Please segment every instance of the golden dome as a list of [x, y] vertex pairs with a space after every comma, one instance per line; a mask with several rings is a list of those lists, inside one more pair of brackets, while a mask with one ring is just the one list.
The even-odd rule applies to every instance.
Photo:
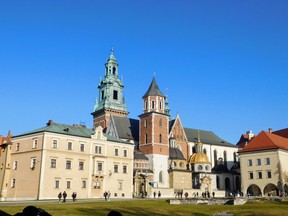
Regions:
[[207, 155], [205, 153], [199, 152], [198, 153], [194, 153], [191, 157], [190, 155], [189, 163], [209, 163], [210, 165], [210, 162]]

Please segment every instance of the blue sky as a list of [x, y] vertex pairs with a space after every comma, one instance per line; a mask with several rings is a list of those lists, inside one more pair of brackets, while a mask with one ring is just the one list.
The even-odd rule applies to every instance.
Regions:
[[119, 73], [123, 78], [125, 87], [124, 93], [130, 118], [137, 118], [142, 112], [142, 98], [149, 86], [154, 73], [158, 84], [163, 93], [168, 95], [172, 118], [179, 114], [184, 127], [213, 131], [223, 139], [235, 144], [243, 133], [251, 129], [255, 134], [270, 127], [276, 130], [286, 128], [288, 120], [287, 110], [288, 76], [288, 1], [274, 0], [233, 1], [229, 0], [198, 1], [190, 0], [147, 0], [143, 1], [127, 0], [94, 1], [90, 0], [49, 0], [21, 1], [1, 0], [0, 5], [0, 68], [1, 82], [0, 135], [6, 136], [9, 130], [16, 135], [42, 127], [50, 118], [59, 123], [70, 124], [84, 122], [88, 127], [92, 127], [92, 118], [91, 114], [98, 92], [97, 87], [100, 77], [104, 75], [104, 65], [113, 45], [119, 65]]

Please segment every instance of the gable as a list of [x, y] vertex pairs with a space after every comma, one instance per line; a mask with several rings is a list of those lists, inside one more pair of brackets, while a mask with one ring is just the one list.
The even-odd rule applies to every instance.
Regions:
[[171, 121], [172, 125], [170, 128], [169, 135], [170, 137], [174, 137], [177, 141], [181, 141], [186, 142], [188, 141], [186, 135], [185, 131], [183, 127], [179, 116], [177, 115], [176, 119]]
[[275, 149], [283, 149], [288, 150], [288, 139], [285, 138], [272, 133], [267, 133], [269, 132], [262, 131], [253, 139], [241, 150], [238, 152], [247, 152], [264, 150]]

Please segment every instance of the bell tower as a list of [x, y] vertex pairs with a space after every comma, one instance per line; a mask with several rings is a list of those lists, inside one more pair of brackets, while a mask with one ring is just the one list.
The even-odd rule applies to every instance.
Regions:
[[105, 72], [104, 79], [99, 78], [101, 79], [98, 85], [99, 95], [96, 101], [93, 112], [91, 113], [93, 116], [93, 127], [101, 126], [104, 130], [109, 124], [110, 115], [114, 115], [123, 117], [127, 117], [128, 113], [126, 109], [126, 105], [123, 93], [124, 86], [122, 81], [118, 77], [118, 64], [116, 59], [114, 55], [114, 48], [112, 47], [110, 55], [105, 64]]
[[165, 187], [169, 185], [168, 173], [167, 172], [168, 168], [169, 148], [169, 115], [165, 106], [165, 98], [160, 90], [156, 81], [155, 77], [153, 77], [152, 81], [147, 91], [142, 98], [143, 100], [143, 113], [139, 115], [140, 121], [140, 130], [139, 145], [140, 151], [146, 155], [149, 159], [150, 168], [153, 170], [154, 176], [154, 182], [158, 182], [158, 186]]

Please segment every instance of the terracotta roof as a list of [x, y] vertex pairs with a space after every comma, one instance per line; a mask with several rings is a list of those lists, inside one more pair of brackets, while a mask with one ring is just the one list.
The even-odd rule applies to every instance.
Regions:
[[272, 133], [269, 133], [265, 131], [262, 131], [253, 139], [241, 150], [239, 150], [239, 153], [244, 152], [259, 151], [263, 150], [276, 149], [283, 149], [288, 150], [288, 139], [277, 135]]

